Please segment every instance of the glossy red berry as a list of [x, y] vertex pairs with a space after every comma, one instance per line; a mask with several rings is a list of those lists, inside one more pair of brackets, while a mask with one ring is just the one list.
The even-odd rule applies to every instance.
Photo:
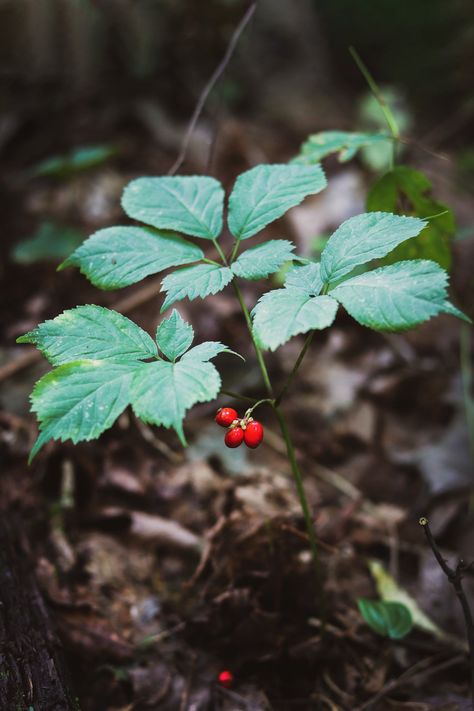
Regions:
[[258, 421], [252, 420], [248, 422], [248, 423], [244, 432], [244, 440], [246, 445], [250, 448], [257, 448], [261, 443], [263, 439], [264, 433], [263, 426]]
[[228, 670], [224, 670], [219, 674], [218, 679], [220, 685], [226, 688], [230, 688], [232, 685], [234, 678], [232, 672]]
[[238, 419], [238, 414], [235, 409], [227, 407], [218, 409], [215, 419], [217, 424], [223, 427], [229, 427], [234, 420]]
[[235, 448], [241, 445], [241, 444], [244, 439], [244, 430], [239, 426], [235, 426], [237, 427], [230, 428], [226, 434], [224, 440], [227, 447], [231, 448]]

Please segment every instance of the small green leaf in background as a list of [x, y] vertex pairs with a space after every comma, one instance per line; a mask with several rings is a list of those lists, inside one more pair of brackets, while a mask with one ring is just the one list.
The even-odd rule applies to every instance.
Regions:
[[[362, 97], [358, 109], [358, 123], [363, 130], [373, 132], [386, 130], [387, 126], [385, 117], [380, 105], [380, 102], [369, 89]], [[405, 135], [410, 132], [413, 122], [412, 117], [404, 97], [398, 88], [393, 86], [381, 86], [380, 90], [386, 105], [390, 106], [390, 112], [394, 117], [400, 134]], [[361, 157], [364, 164], [374, 172], [384, 171], [390, 166], [393, 155], [393, 146], [388, 143], [368, 144], [361, 149]], [[404, 150], [404, 143], [397, 142], [396, 149], [399, 156]]]
[[299, 155], [291, 163], [310, 165], [320, 162], [324, 158], [334, 153], [339, 153], [338, 158], [340, 162], [346, 162], [352, 159], [361, 148], [372, 145], [380, 145], [387, 146], [391, 152], [393, 140], [391, 136], [383, 133], [368, 133], [337, 131], [324, 131], [309, 136], [307, 140], [301, 147]]
[[228, 222], [231, 233], [240, 241], [249, 238], [280, 217], [291, 208], [299, 204], [309, 195], [317, 194], [326, 187], [327, 183], [323, 170], [319, 165], [309, 166], [290, 164], [276, 164], [272, 165], [260, 165], [240, 175], [236, 181], [229, 199], [229, 211]]
[[170, 274], [165, 277], [162, 282], [161, 291], [166, 293], [166, 298], [161, 308], [161, 312], [165, 311], [168, 307], [177, 301], [187, 298], [191, 300], [199, 297], [204, 298], [209, 295], [219, 293], [233, 278], [233, 272], [227, 267], [211, 264], [199, 264], [194, 266], [181, 269]]
[[77, 360], [94, 359], [124, 362], [155, 357], [157, 353], [156, 345], [150, 335], [129, 319], [113, 310], [93, 305], [84, 305], [64, 312], [53, 319], [45, 321], [32, 331], [18, 338], [17, 343], [34, 343], [52, 365], [59, 365]]
[[453, 212], [444, 204], [434, 199], [431, 195], [432, 183], [424, 174], [412, 168], [404, 166], [398, 166], [377, 180], [368, 193], [367, 211], [383, 211], [407, 214], [422, 218], [432, 217], [421, 234], [406, 244], [401, 244], [383, 259], [383, 264], [391, 264], [399, 260], [419, 258], [430, 259], [437, 262], [448, 271], [452, 263], [451, 244], [456, 228]]
[[329, 239], [321, 257], [321, 277], [324, 283], [336, 282], [359, 265], [367, 263], [374, 259], [382, 257], [389, 253], [399, 244], [419, 234], [427, 223], [417, 218], [401, 216], [383, 212], [371, 212], [355, 216], [342, 223]]
[[33, 236], [22, 241], [13, 248], [12, 253], [12, 260], [19, 264], [27, 265], [42, 261], [62, 261], [85, 240], [85, 235], [81, 232], [73, 228], [62, 226], [53, 222], [43, 222]]
[[31, 169], [32, 176], [52, 176], [61, 178], [70, 176], [102, 165], [113, 157], [117, 152], [116, 148], [106, 145], [94, 145], [90, 146], [84, 146], [71, 150], [71, 152], [63, 155], [51, 157], [41, 162]]
[[411, 630], [413, 626], [413, 621], [409, 609], [403, 604], [396, 602], [374, 601], [363, 598], [358, 598], [357, 603], [361, 614], [363, 618], [372, 629], [380, 635], [394, 639], [401, 639], [407, 635]]
[[375, 330], [386, 331], [402, 331], [417, 325], [440, 313], [450, 313], [468, 321], [470, 320], [447, 301], [447, 289], [448, 275], [437, 263], [426, 260], [409, 260], [373, 270], [346, 280], [330, 291], [331, 296], [340, 301], [350, 315], [361, 324]]
[[129, 226], [116, 226], [100, 230], [87, 239], [58, 269], [75, 266], [96, 286], [104, 290], [121, 288], [137, 282], [149, 275], [162, 271], [170, 267], [183, 265], [200, 260], [204, 255], [199, 247], [171, 232], [161, 232], [149, 228]]
[[220, 183], [212, 177], [204, 176], [186, 176], [184, 177], [145, 177], [134, 180], [125, 188], [122, 198], [122, 207], [128, 216], [160, 229], [169, 229], [189, 235], [206, 239], [217, 239], [222, 229], [224, 192]]
[[271, 240], [251, 248], [242, 253], [232, 265], [232, 270], [236, 276], [251, 280], [256, 280], [264, 278], [273, 273], [277, 272], [284, 263], [292, 259], [295, 246], [289, 240]]
[[96, 438], [112, 425], [130, 402], [130, 385], [135, 370], [141, 366], [138, 362], [125, 364], [99, 360], [83, 360], [64, 364], [44, 376], [36, 383], [31, 397], [32, 411], [36, 413], [40, 426], [40, 434], [30, 454], [30, 462], [45, 443], [51, 439], [64, 441], [70, 439], [75, 443]]
[[157, 331], [156, 338], [159, 349], [169, 360], [174, 361], [186, 351], [190, 346], [194, 337], [194, 331], [191, 325], [182, 318], [178, 311], [173, 310], [170, 317], [162, 321], [159, 325]]

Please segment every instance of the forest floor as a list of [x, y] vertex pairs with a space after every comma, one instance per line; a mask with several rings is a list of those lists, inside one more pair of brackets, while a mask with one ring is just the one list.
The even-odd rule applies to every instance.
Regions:
[[[36, 434], [36, 422], [28, 410], [28, 397], [35, 380], [47, 370], [47, 364], [26, 347], [15, 346], [15, 338], [44, 320], [80, 303], [96, 303], [119, 309], [153, 333], [159, 318], [159, 278], [117, 293], [98, 292], [76, 271], [55, 272], [55, 261], [24, 264], [4, 262], [0, 366], [9, 363], [0, 396], [1, 509], [21, 517], [42, 592], [54, 616], [82, 711], [290, 709], [445, 711], [470, 709], [464, 623], [458, 602], [425, 541], [418, 517], [429, 516], [432, 531], [449, 561], [474, 559], [474, 519], [467, 514], [472, 478], [459, 358], [459, 323], [446, 315], [404, 335], [385, 336], [362, 329], [340, 312], [333, 330], [317, 335], [285, 404], [317, 529], [325, 577], [327, 620], [323, 635], [314, 587], [308, 542], [283, 444], [269, 410], [260, 410], [267, 434], [260, 450], [225, 450], [221, 430], [214, 424], [215, 402], [194, 407], [185, 424], [190, 446], [183, 451], [173, 433], [143, 426], [127, 411], [99, 441], [78, 445], [49, 444], [29, 468], [26, 457]], [[2, 168], [2, 187], [8, 199], [2, 208], [2, 237], [10, 250], [46, 219], [90, 233], [100, 227], [121, 222], [120, 196], [123, 186], [138, 174], [165, 174], [175, 158], [177, 135], [171, 123], [157, 127], [150, 105], [118, 119], [86, 113], [75, 133], [85, 145], [109, 132], [120, 152], [104, 166], [67, 179], [29, 178], [27, 167], [45, 155], [38, 126], [20, 127]], [[328, 162], [329, 188], [268, 230], [268, 234], [295, 240], [301, 253], [310, 254], [314, 237], [334, 229], [343, 219], [362, 211], [369, 177], [359, 165]], [[219, 339], [248, 358], [243, 365], [223, 355], [218, 364], [225, 388], [257, 398], [262, 392], [258, 369], [234, 295], [226, 291], [205, 301], [183, 302], [182, 313], [192, 321], [198, 340]], [[229, 188], [236, 174], [258, 162], [287, 160], [297, 147], [274, 130], [234, 120], [222, 123], [211, 170]], [[375, 598], [389, 575], [426, 614], [405, 639], [390, 642], [371, 631], [357, 612], [357, 597]], [[472, 240], [455, 244], [453, 279], [455, 304], [472, 311]], [[449, 177], [440, 182], [435, 157], [424, 155], [424, 169], [438, 180], [439, 197], [453, 205], [466, 225], [474, 222], [472, 210]], [[283, 383], [302, 344], [297, 338], [267, 359], [274, 382]], [[194, 139], [187, 171], [206, 172], [208, 137], [204, 128]], [[248, 285], [245, 297], [250, 307], [258, 300], [261, 284]], [[228, 688], [217, 681], [223, 670], [230, 670], [235, 678]], [[62, 116], [58, 142], [67, 142], [66, 125]], [[474, 578], [465, 578], [471, 595]]]

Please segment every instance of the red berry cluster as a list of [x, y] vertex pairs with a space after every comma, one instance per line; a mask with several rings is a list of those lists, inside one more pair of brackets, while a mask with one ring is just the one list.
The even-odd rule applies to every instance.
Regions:
[[239, 446], [244, 442], [248, 447], [253, 449], [258, 447], [262, 442], [264, 434], [263, 427], [261, 423], [248, 416], [240, 419], [236, 410], [232, 408], [225, 407], [219, 409], [216, 415], [215, 420], [218, 425], [228, 428], [224, 441], [227, 447], [231, 448], [235, 448]]

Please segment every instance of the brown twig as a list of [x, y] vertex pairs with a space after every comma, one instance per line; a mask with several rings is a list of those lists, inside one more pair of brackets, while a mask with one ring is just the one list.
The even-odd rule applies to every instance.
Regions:
[[455, 568], [451, 568], [443, 557], [431, 531], [427, 517], [420, 517], [419, 524], [423, 527], [426, 538], [440, 567], [453, 587], [462, 609], [465, 621], [466, 632], [469, 648], [471, 687], [472, 705], [474, 710], [474, 623], [469, 603], [464, 590], [462, 582], [464, 574], [469, 566], [465, 566], [462, 560], [459, 561]]
[[174, 175], [179, 169], [185, 159], [190, 140], [209, 95], [217, 82], [224, 72], [231, 59], [240, 38], [256, 9], [257, 3], [255, 0], [248, 8], [235, 30], [228, 45], [224, 56], [205, 86], [199, 97], [185, 133], [178, 157], [173, 165], [169, 170], [168, 175]]

